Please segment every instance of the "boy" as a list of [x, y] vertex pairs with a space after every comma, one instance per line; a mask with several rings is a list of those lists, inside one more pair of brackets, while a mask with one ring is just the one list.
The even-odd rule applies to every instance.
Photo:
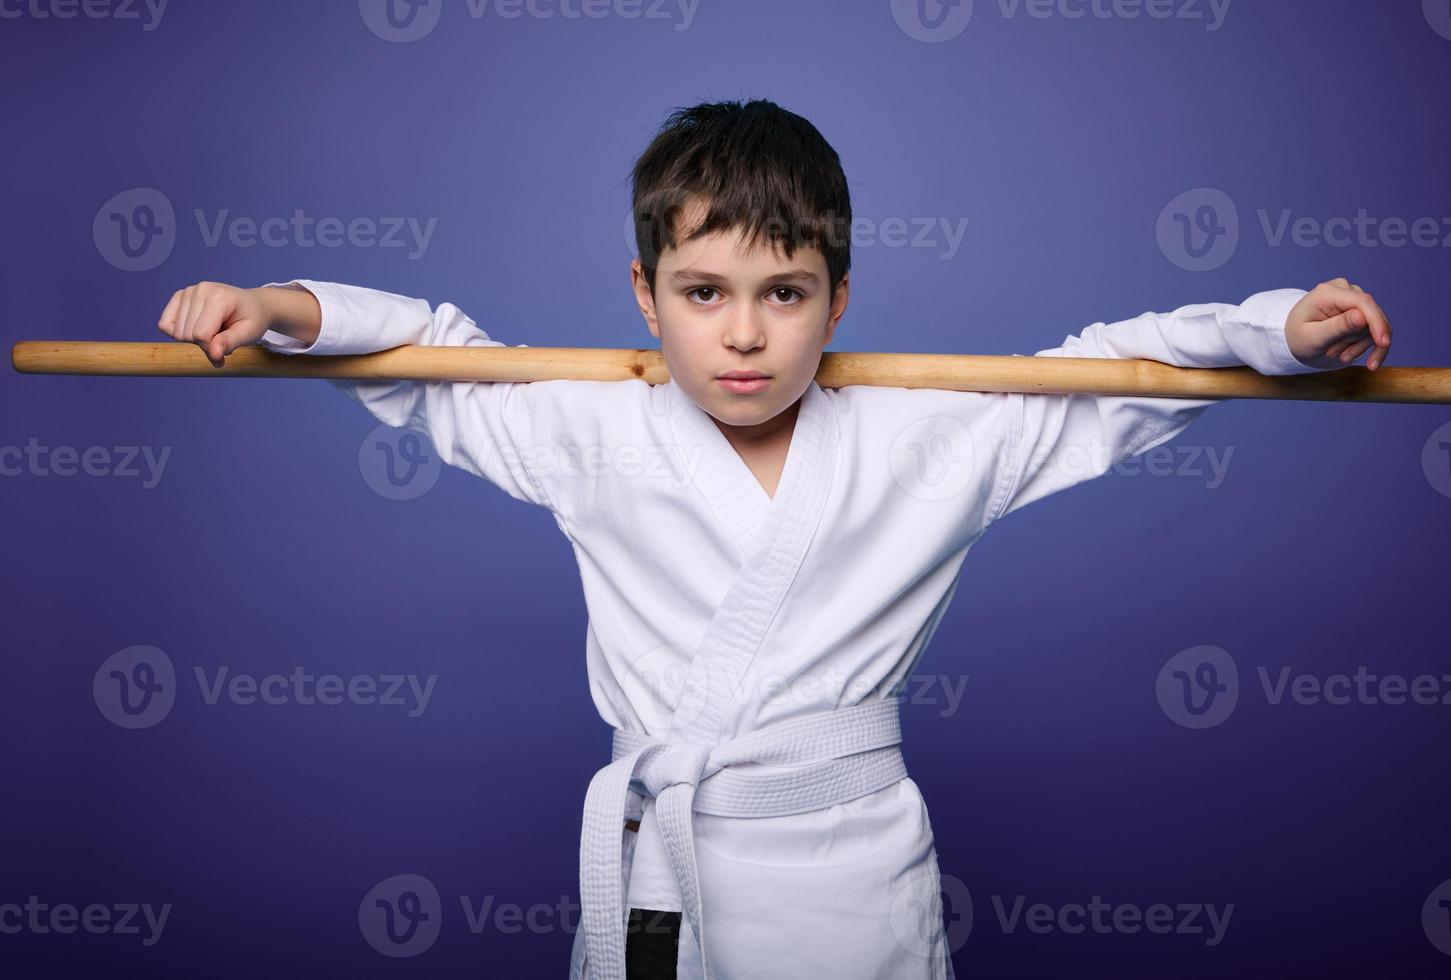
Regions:
[[[587, 665], [593, 702], [614, 733], [614, 760], [593, 778], [586, 797], [580, 853], [582, 917], [571, 960], [571, 978], [950, 978], [935, 851], [925, 803], [902, 763], [897, 712], [901, 692], [954, 593], [965, 553], [994, 520], [1176, 436], [1213, 400], [984, 393], [860, 386], [824, 391], [812, 378], [848, 302], [850, 200], [837, 154], [806, 119], [760, 100], [700, 105], [673, 113], [635, 167], [633, 198], [640, 257], [630, 267], [636, 300], [671, 372], [669, 383], [548, 381], [528, 384], [333, 381], [383, 422], [427, 433], [444, 461], [490, 480], [516, 498], [549, 508], [576, 551], [588, 609]], [[1036, 356], [1148, 358], [1191, 368], [1248, 364], [1268, 375], [1341, 368], [1375, 346], [1367, 366], [1377, 370], [1390, 347], [1390, 324], [1368, 293], [1345, 281], [1258, 293], [1240, 305], [1202, 304], [1091, 327]], [[158, 324], [167, 335], [200, 344], [214, 363], [248, 342], [286, 353], [355, 354], [407, 344], [501, 346], [455, 307], [337, 283], [297, 280], [245, 290], [206, 282], [176, 293]], [[641, 447], [667, 447], [668, 468], [640, 465]]]

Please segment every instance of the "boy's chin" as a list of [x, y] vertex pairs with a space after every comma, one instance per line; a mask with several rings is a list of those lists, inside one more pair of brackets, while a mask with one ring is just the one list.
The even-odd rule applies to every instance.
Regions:
[[748, 395], [735, 394], [725, 390], [712, 391], [706, 399], [696, 398], [696, 403], [721, 423], [735, 427], [748, 427], [760, 425], [771, 420], [790, 408], [797, 399], [784, 397], [780, 391], [768, 389], [759, 393]]

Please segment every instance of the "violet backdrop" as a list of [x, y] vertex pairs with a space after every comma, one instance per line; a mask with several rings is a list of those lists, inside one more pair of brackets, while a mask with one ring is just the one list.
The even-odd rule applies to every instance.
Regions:
[[[1451, 1], [1276, 0], [877, 2], [441, 0], [386, 10], [383, 2], [77, 3], [0, 0], [0, 74], [8, 95], [2, 339], [158, 340], [157, 317], [174, 289], [207, 279], [249, 286], [297, 277], [355, 283], [460, 306], [499, 341], [536, 346], [653, 347], [629, 289], [628, 169], [671, 108], [706, 100], [766, 97], [810, 118], [842, 155], [858, 220], [850, 307], [830, 349], [1008, 354], [1051, 348], [1091, 323], [1345, 276], [1374, 293], [1397, 329], [1388, 365], [1451, 365], [1444, 299], [1451, 272]], [[570, 547], [549, 516], [401, 441], [380, 457], [375, 420], [321, 381], [31, 377], [8, 371], [0, 388], [6, 646], [0, 698], [0, 975], [562, 977], [577, 924], [578, 832], [585, 787], [610, 750], [584, 675], [585, 610]], [[1217, 404], [1157, 456], [1040, 502], [992, 528], [967, 556], [956, 598], [906, 695], [904, 753], [932, 814], [959, 977], [1442, 976], [1451, 965], [1451, 785], [1445, 775], [1451, 704], [1390, 703], [1397, 682], [1368, 682], [1343, 705], [1295, 697], [1360, 672], [1451, 692], [1444, 611], [1451, 524], [1451, 407], [1246, 401]], [[437, 937], [416, 955], [386, 955], [371, 944], [358, 915], [375, 886], [403, 873], [432, 882]], [[1210, 645], [1238, 667], [1237, 701], [1223, 722], [1200, 730], [1155, 689], [1172, 656]], [[137, 645], [159, 649], [175, 670], [169, 713], [145, 728], [103, 708], [107, 658]], [[293, 673], [360, 684], [340, 704], [300, 703], [294, 682], [270, 682], [278, 704], [208, 696], [217, 680]], [[1172, 906], [1174, 929], [1072, 927], [1094, 895], [1117, 910]], [[163, 927], [115, 928], [127, 905], [170, 906]], [[1218, 935], [1179, 906], [1234, 907]], [[397, 675], [401, 704], [368, 703], [367, 687]], [[66, 933], [59, 904], [107, 909]], [[389, 490], [390, 463], [437, 481]]]

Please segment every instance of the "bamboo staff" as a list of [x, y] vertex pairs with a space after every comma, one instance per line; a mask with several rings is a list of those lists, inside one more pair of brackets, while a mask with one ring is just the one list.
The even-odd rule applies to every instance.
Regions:
[[[1451, 403], [1451, 368], [1383, 367], [1373, 373], [1360, 365], [1302, 375], [1265, 376], [1248, 367], [1202, 369], [1177, 367], [1148, 359], [1126, 359], [860, 352], [824, 352], [815, 380], [823, 388], [865, 385], [969, 391], [1117, 395], [1199, 399], [1243, 398], [1394, 403]], [[12, 366], [21, 373], [165, 377], [244, 377], [446, 381], [643, 380], [652, 385], [668, 382], [669, 373], [659, 349], [631, 349], [504, 346], [403, 346], [364, 355], [287, 355], [253, 345], [231, 352], [220, 369], [195, 344], [174, 342], [21, 341], [12, 346]]]

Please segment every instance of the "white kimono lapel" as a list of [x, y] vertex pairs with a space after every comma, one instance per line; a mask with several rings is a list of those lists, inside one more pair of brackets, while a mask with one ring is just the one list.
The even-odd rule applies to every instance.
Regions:
[[691, 400], [673, 381], [667, 383], [668, 414], [676, 445], [699, 451], [694, 468], [684, 467], [721, 522], [736, 538], [744, 555], [749, 553], [757, 531], [771, 509], [773, 501], [708, 414]]
[[830, 399], [813, 380], [804, 392], [784, 467], [774, 498], [768, 496], [710, 416], [671, 382], [668, 395], [669, 415], [677, 445], [704, 446], [693, 477], [721, 521], [735, 534], [746, 556], [696, 650], [703, 683], [687, 685], [675, 710], [679, 723], [673, 730], [678, 739], [708, 747], [720, 742], [727, 709], [791, 585], [817, 529], [833, 481], [839, 442], [838, 421]]

